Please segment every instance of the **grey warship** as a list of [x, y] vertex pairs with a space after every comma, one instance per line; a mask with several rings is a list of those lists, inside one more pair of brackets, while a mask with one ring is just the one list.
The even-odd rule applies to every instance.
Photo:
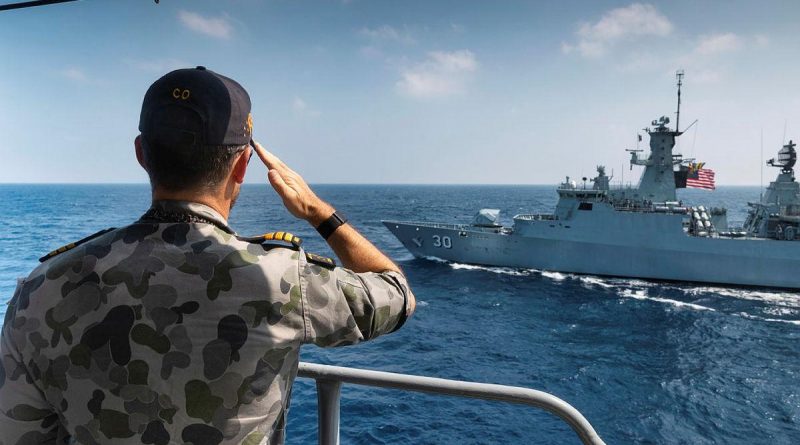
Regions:
[[681, 71], [678, 75], [678, 104], [675, 129], [669, 128], [670, 118], [662, 116], [645, 129], [649, 137], [649, 155], [645, 158], [639, 150], [630, 150], [630, 165], [644, 167], [637, 187], [612, 187], [604, 167], [599, 165], [589, 188], [568, 179], [557, 188], [559, 198], [553, 214], [516, 214], [510, 227], [500, 225], [499, 210], [481, 209], [470, 225], [429, 222], [383, 221], [385, 225], [414, 256], [470, 264], [532, 269], [593, 275], [759, 287], [800, 289], [800, 187], [795, 179], [796, 145], [790, 140], [768, 164], [781, 170], [758, 202], [749, 203], [748, 215], [742, 227], [728, 227], [726, 209], [688, 206], [677, 200], [676, 189], [685, 187], [690, 160], [672, 152], [677, 138], [684, 133], [679, 130]]

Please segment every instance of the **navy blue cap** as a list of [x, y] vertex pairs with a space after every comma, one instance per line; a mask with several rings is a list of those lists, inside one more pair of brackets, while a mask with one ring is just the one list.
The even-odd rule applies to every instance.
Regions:
[[139, 129], [144, 138], [151, 142], [166, 146], [239, 146], [248, 144], [252, 136], [251, 100], [245, 89], [237, 82], [198, 65], [196, 68], [175, 70], [162, 77], [152, 84], [145, 95], [140, 116]]

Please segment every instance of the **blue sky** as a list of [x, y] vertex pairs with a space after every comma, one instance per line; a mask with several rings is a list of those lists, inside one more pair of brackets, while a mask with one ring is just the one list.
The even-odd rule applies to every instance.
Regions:
[[[799, 2], [675, 2], [394, 1], [360, 0], [319, 2], [249, 0], [213, 1], [85, 0], [74, 3], [0, 13], [0, 182], [147, 182], [132, 153], [142, 96], [151, 82], [171, 69], [202, 65], [240, 81], [252, 95], [255, 136], [313, 183], [443, 183], [552, 184], [567, 176], [589, 176], [601, 162], [620, 179], [624, 167], [626, 183], [639, 174], [628, 170], [625, 148], [635, 148], [636, 132], [661, 115], [672, 116], [675, 108], [674, 71], [686, 70], [681, 126], [700, 120], [679, 142], [680, 152], [707, 162], [721, 184], [759, 184], [761, 130], [766, 158], [773, 156], [785, 138], [800, 140]], [[263, 181], [264, 170], [258, 167], [248, 174], [248, 182]], [[777, 172], [765, 168], [765, 179]]]

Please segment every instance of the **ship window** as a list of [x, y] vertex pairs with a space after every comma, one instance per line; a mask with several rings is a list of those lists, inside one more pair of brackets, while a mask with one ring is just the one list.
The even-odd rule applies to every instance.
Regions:
[[578, 210], [582, 210], [591, 211], [593, 206], [593, 204], [588, 202], [581, 202], [580, 204], [579, 202]]

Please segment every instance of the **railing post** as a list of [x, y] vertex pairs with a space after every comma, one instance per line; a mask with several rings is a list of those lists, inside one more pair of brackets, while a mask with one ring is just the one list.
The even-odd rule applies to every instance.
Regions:
[[316, 383], [318, 399], [318, 441], [319, 445], [339, 445], [340, 409], [340, 397], [341, 381], [318, 379]]

